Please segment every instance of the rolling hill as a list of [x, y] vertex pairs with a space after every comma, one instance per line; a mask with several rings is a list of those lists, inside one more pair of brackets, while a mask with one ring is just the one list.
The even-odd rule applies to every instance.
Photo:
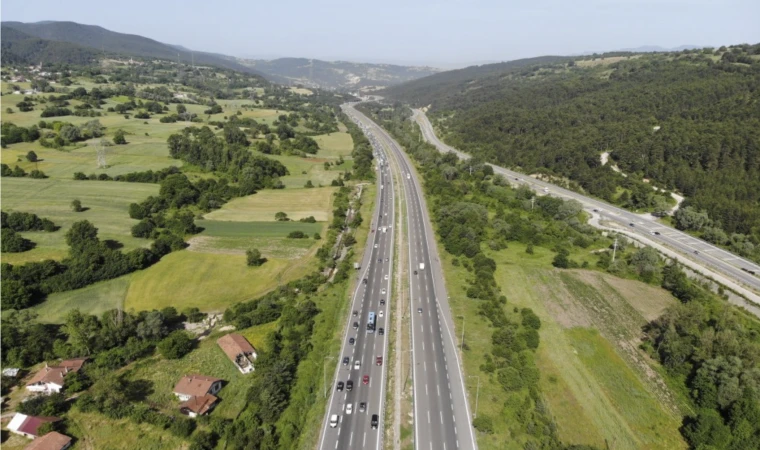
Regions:
[[305, 86], [339, 90], [351, 90], [370, 87], [383, 87], [395, 85], [437, 73], [438, 69], [427, 67], [403, 66], [387, 64], [356, 63], [344, 61], [326, 61], [302, 58], [282, 58], [271, 60], [241, 59], [237, 60], [242, 64], [255, 69], [259, 71], [272, 81], [284, 84], [301, 84]]
[[2, 25], [0, 29], [2, 52], [2, 64], [30, 64], [42, 61], [49, 63], [67, 63], [84, 65], [97, 60], [99, 53], [94, 49], [67, 42], [52, 41], [29, 35], [13, 28]]
[[119, 55], [172, 60], [176, 61], [178, 56], [184, 62], [190, 61], [194, 58], [195, 64], [210, 65], [250, 73], [259, 73], [252, 68], [239, 64], [234, 57], [206, 52], [193, 52], [182, 47], [165, 44], [143, 36], [114, 32], [98, 26], [67, 22], [49, 21], [33, 23], [27, 23], [6, 21], [2, 23], [3, 28], [11, 28], [31, 36], [50, 41], [58, 41], [77, 45]]

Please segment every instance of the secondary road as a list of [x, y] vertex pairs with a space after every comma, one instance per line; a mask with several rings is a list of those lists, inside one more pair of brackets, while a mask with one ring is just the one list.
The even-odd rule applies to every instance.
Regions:
[[348, 104], [345, 112], [359, 122], [366, 133], [370, 134], [392, 153], [400, 171], [407, 208], [410, 279], [410, 305], [413, 366], [414, 414], [414, 440], [416, 450], [448, 450], [477, 448], [471, 424], [471, 417], [453, 331], [453, 323], [448, 303], [448, 298], [427, 208], [420, 184], [409, 160], [398, 144], [382, 129], [361, 113]]
[[[536, 191], [579, 201], [590, 213], [600, 215], [602, 220], [616, 223], [626, 228], [627, 232], [644, 236], [650, 240], [667, 246], [706, 267], [716, 271], [755, 293], [760, 293], [760, 266], [748, 260], [687, 234], [653, 221], [644, 219], [639, 215], [611, 205], [607, 203], [507, 169], [491, 164], [495, 172], [504, 175], [512, 184], [525, 184], [533, 187]], [[468, 159], [470, 156], [445, 144], [438, 139], [426, 115], [421, 110], [414, 110], [414, 119], [420, 126], [425, 140], [433, 144], [442, 152], [454, 152], [461, 159]], [[752, 275], [750, 271], [758, 275]]]
[[[341, 449], [370, 449], [381, 450], [383, 431], [386, 348], [385, 324], [390, 323], [388, 315], [390, 299], [394, 246], [394, 234], [393, 225], [395, 216], [393, 192], [393, 180], [386, 165], [377, 169], [377, 192], [376, 205], [362, 262], [359, 271], [358, 284], [353, 296], [334, 379], [328, 388], [331, 393], [321, 433], [319, 448], [324, 450]], [[375, 328], [368, 327], [370, 313], [375, 317]], [[331, 419], [337, 415], [337, 424], [332, 427]], [[385, 159], [384, 155], [377, 153], [376, 159]], [[377, 420], [377, 425], [373, 426], [373, 415]], [[365, 404], [364, 411], [360, 407], [361, 402]], [[340, 391], [337, 383], [342, 383]]]

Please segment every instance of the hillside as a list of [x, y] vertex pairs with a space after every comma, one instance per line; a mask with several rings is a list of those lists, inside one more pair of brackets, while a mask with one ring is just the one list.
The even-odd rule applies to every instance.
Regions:
[[82, 65], [88, 64], [97, 59], [99, 53], [94, 49], [67, 42], [61, 42], [42, 39], [22, 32], [16, 29], [2, 25], [0, 29], [2, 48], [2, 64], [23, 64], [38, 63], [42, 61], [49, 63], [68, 63]]
[[[499, 70], [486, 66], [439, 74], [385, 90], [381, 95], [420, 106], [431, 106], [430, 113], [447, 143], [493, 162], [532, 173], [541, 172], [571, 180], [570, 186], [633, 210], [656, 212], [662, 208], [663, 195], [656, 195], [651, 185], [678, 190], [687, 197], [682, 214], [675, 214], [675, 224], [742, 255], [760, 261], [760, 125], [757, 107], [760, 101], [760, 45], [641, 55], [621, 53], [579, 58], [571, 62], [557, 61]], [[629, 177], [625, 178], [600, 162], [600, 154], [609, 152], [613, 163]]]
[[340, 90], [351, 90], [368, 87], [384, 87], [398, 84], [435, 74], [439, 70], [429, 67], [402, 66], [387, 64], [356, 63], [344, 61], [326, 61], [302, 58], [281, 58], [272, 60], [238, 59], [240, 63], [259, 71], [272, 81], [284, 84], [301, 84], [306, 86]]
[[120, 55], [165, 59], [176, 61], [178, 57], [185, 63], [194, 59], [196, 64], [211, 65], [251, 73], [257, 73], [254, 69], [237, 63], [234, 58], [228, 56], [202, 52], [192, 52], [186, 49], [162, 43], [143, 36], [114, 32], [98, 26], [80, 24], [73, 22], [63, 22], [49, 21], [33, 23], [11, 22], [2, 22], [3, 28], [12, 28], [28, 35], [51, 41], [61, 41]]

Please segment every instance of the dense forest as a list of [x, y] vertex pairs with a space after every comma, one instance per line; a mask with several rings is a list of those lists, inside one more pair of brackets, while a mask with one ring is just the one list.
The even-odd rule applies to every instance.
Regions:
[[[632, 209], [651, 210], [657, 206], [659, 196], [651, 189], [652, 185], [686, 194], [685, 206], [707, 213], [710, 227], [723, 231], [702, 236], [746, 256], [760, 260], [760, 89], [760, 45], [741, 45], [728, 48], [696, 50], [665, 54], [590, 57], [580, 60], [538, 64], [482, 74], [471, 71], [444, 84], [432, 77], [428, 86], [424, 79], [384, 91], [387, 96], [422, 106], [432, 105], [429, 114], [448, 144], [498, 164], [532, 173], [541, 172], [572, 180], [569, 186]], [[603, 166], [599, 156], [610, 151], [611, 164]], [[611, 169], [615, 163], [627, 178]]]

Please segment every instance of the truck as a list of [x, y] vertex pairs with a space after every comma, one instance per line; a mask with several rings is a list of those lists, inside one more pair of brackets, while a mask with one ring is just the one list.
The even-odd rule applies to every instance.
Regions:
[[359, 270], [360, 268], [360, 264], [357, 262], [355, 262], [354, 265], [354, 269]]
[[426, 269], [425, 268], [425, 264], [424, 263], [420, 263], [419, 265], [419, 269], [422, 270]]

